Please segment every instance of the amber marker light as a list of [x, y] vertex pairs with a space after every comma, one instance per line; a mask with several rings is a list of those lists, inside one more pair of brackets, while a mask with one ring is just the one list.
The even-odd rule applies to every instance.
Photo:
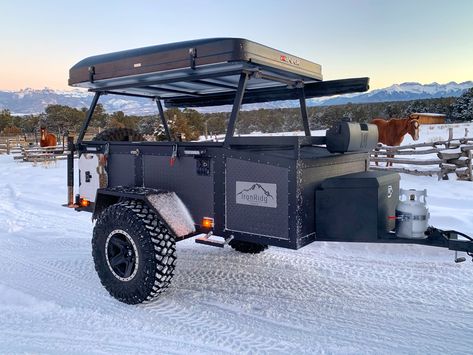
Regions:
[[214, 226], [214, 219], [209, 217], [204, 217], [202, 220], [202, 226], [207, 229], [212, 229]]
[[84, 198], [81, 198], [80, 201], [80, 207], [88, 207], [90, 205], [90, 201]]

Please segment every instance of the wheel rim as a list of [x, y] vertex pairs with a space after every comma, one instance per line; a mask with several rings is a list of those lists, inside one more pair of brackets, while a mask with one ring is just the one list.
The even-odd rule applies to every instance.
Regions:
[[137, 272], [139, 263], [139, 257], [136, 244], [128, 233], [122, 230], [117, 229], [112, 231], [108, 236], [106, 241], [105, 250], [106, 258], [109, 269], [116, 278], [122, 281], [129, 281], [133, 279]]

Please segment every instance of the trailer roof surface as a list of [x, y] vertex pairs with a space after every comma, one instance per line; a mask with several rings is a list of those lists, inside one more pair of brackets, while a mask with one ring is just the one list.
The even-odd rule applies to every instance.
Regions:
[[231, 103], [237, 89], [241, 73], [246, 73], [249, 77], [243, 103], [294, 99], [298, 97], [296, 88], [306, 87], [306, 97], [323, 96], [351, 92], [367, 91], [368, 85], [367, 78], [345, 81], [324, 82], [322, 86], [316, 84], [322, 81], [321, 65], [245, 39], [235, 38], [209, 38], [140, 48], [89, 57], [79, 62], [70, 69], [69, 84], [94, 91], [164, 99], [167, 107], [186, 106], [204, 106], [221, 105]]

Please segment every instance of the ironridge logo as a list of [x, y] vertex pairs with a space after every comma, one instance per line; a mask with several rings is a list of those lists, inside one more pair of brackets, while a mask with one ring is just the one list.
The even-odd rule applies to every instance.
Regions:
[[239, 204], [249, 205], [262, 207], [277, 208], [277, 184], [250, 182], [236, 181], [236, 203]]

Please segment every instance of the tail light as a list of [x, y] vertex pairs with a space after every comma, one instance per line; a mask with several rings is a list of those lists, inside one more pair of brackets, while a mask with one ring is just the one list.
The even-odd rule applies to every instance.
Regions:
[[202, 220], [202, 227], [208, 229], [213, 229], [214, 225], [214, 219], [209, 217], [204, 217]]
[[81, 198], [83, 197], [79, 198], [79, 206], [84, 208], [90, 206], [90, 204], [91, 202], [85, 198]]

